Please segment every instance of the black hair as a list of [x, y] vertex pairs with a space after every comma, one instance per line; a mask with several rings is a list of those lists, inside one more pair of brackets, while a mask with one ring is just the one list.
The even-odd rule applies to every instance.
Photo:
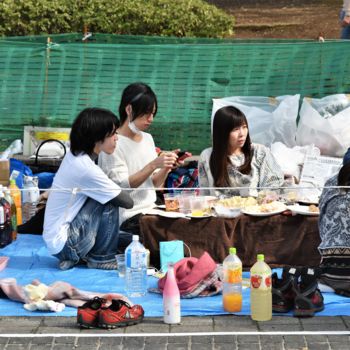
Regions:
[[105, 138], [114, 134], [119, 126], [119, 121], [115, 114], [107, 109], [99, 108], [86, 108], [80, 112], [73, 123], [70, 134], [70, 149], [73, 155], [86, 154], [91, 155], [97, 142], [103, 142]]
[[154, 112], [154, 116], [156, 115], [158, 107], [157, 102], [157, 98], [155, 94], [151, 88], [147, 85], [141, 82], [137, 82], [129, 85], [124, 89], [119, 107], [119, 114], [121, 125], [127, 120], [127, 116], [126, 109], [127, 105], [131, 105], [132, 109], [132, 120], [133, 120], [144, 115], [149, 114]]
[[[246, 117], [240, 110], [232, 106], [221, 107], [215, 114], [213, 122], [212, 151], [209, 162], [210, 168], [214, 181], [214, 185], [217, 187], [223, 187], [230, 186], [228, 171], [228, 164], [230, 164], [229, 155], [229, 138], [232, 130], [243, 125], [248, 125]], [[248, 128], [248, 132], [246, 140], [242, 148], [245, 158], [245, 163], [237, 169], [244, 174], [249, 174], [251, 170], [251, 163], [252, 157], [251, 142]]]
[[350, 162], [346, 162], [341, 168], [338, 174], [338, 186], [350, 186]]

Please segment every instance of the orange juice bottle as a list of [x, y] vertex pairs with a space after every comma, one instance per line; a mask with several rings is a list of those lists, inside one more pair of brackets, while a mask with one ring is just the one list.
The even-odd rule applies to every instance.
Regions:
[[21, 196], [21, 192], [17, 185], [16, 186], [16, 181], [13, 179], [10, 180], [10, 185], [9, 187], [11, 196], [15, 204], [16, 208], [17, 225], [21, 225], [22, 223], [22, 209]]
[[236, 253], [236, 248], [232, 247], [229, 250], [229, 254], [223, 262], [223, 307], [225, 311], [230, 312], [237, 312], [241, 311], [242, 305], [242, 263]]

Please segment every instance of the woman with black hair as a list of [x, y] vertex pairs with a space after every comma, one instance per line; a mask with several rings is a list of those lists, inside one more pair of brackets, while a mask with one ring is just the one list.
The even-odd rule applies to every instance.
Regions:
[[98, 154], [103, 151], [108, 154], [112, 154], [116, 147], [117, 137], [116, 131], [119, 125], [117, 117], [110, 111], [99, 108], [87, 108], [78, 115], [72, 126], [70, 136], [70, 150], [64, 158], [55, 176], [48, 199], [45, 212], [43, 238], [48, 248], [49, 252], [60, 260], [60, 269], [65, 270], [71, 268], [80, 262], [85, 262], [89, 268], [108, 269], [116, 269], [115, 255], [126, 247], [131, 241], [131, 235], [119, 235], [119, 207], [131, 208], [133, 203], [129, 195], [107, 177], [105, 173], [95, 164]]
[[99, 164], [108, 177], [118, 184], [123, 188], [136, 188], [129, 193], [134, 202], [134, 207], [131, 209], [124, 209], [120, 210], [120, 214], [121, 230], [139, 235], [140, 231], [139, 226], [139, 221], [140, 215], [155, 207], [156, 197], [156, 192], [152, 188], [162, 187], [169, 173], [175, 164], [178, 157], [175, 152], [164, 152], [159, 156], [157, 156], [153, 139], [151, 135], [145, 132], [151, 125], [156, 114], [158, 108], [156, 95], [148, 85], [141, 83], [133, 83], [126, 87], [123, 92], [119, 108], [119, 113], [121, 125], [118, 129], [118, 148], [111, 154], [102, 153], [99, 157]]
[[[212, 131], [212, 147], [206, 149], [201, 153], [199, 163], [199, 181], [200, 187], [216, 188], [202, 192], [214, 195], [226, 194], [224, 195], [234, 195], [257, 196], [257, 187], [279, 187], [283, 185], [284, 179], [283, 173], [269, 149], [262, 145], [258, 144], [252, 144], [250, 138], [247, 120], [244, 114], [239, 110], [232, 106], [227, 106], [219, 109], [214, 116]], [[220, 190], [223, 187], [232, 189]]]
[[338, 293], [343, 295], [350, 296], [350, 186], [350, 147], [343, 158], [343, 164], [338, 174], [335, 175], [326, 181], [319, 203], [320, 214], [319, 221], [319, 229], [321, 241], [319, 248], [321, 256], [321, 281], [330, 286]]

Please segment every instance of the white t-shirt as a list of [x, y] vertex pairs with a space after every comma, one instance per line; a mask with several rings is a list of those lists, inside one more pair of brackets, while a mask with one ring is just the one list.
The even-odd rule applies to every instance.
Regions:
[[[80, 211], [88, 197], [92, 198], [103, 205], [120, 194], [121, 191], [119, 186], [109, 179], [87, 154], [75, 156], [69, 151], [64, 158], [54, 179], [46, 206], [44, 224], [43, 238], [51, 254], [57, 254], [62, 250], [67, 240], [67, 230], [69, 225]], [[72, 194], [72, 188], [79, 188], [77, 195]]]
[[[148, 133], [142, 132], [142, 138], [140, 142], [136, 142], [122, 135], [118, 135], [117, 147], [112, 155], [107, 155], [102, 151], [99, 156], [99, 164], [108, 177], [123, 188], [130, 188], [128, 178], [140, 170], [157, 157], [155, 146], [152, 136]], [[129, 209], [120, 208], [120, 224], [137, 214], [144, 213], [155, 207], [156, 195], [151, 177], [148, 177], [143, 184], [133, 191], [129, 193], [134, 202], [133, 208]], [[152, 190], [142, 190], [142, 188], [152, 188]]]

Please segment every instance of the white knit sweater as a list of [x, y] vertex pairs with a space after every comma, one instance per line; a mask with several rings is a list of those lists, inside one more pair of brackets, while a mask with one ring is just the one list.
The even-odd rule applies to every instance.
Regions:
[[[108, 176], [122, 188], [130, 188], [128, 178], [140, 170], [157, 157], [154, 141], [150, 134], [142, 132], [142, 138], [141, 142], [136, 142], [122, 135], [118, 135], [117, 147], [112, 155], [108, 155], [102, 152], [99, 156], [99, 165]], [[120, 224], [137, 214], [144, 213], [155, 207], [156, 195], [151, 177], [148, 177], [145, 182], [136, 189], [131, 191], [130, 195], [134, 202], [133, 208], [129, 209], [120, 208]], [[151, 190], [146, 190], [146, 188], [151, 188]]]

